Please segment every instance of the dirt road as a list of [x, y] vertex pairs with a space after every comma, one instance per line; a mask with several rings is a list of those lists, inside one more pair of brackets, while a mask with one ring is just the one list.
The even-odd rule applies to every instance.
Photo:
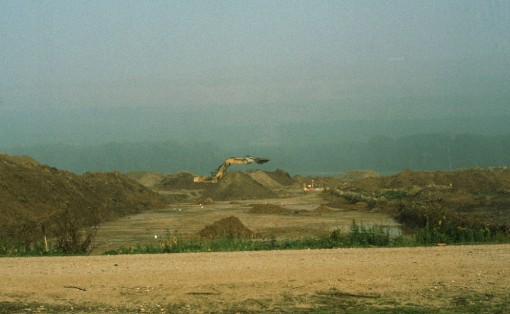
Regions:
[[409, 306], [431, 308], [447, 308], [458, 305], [463, 306], [475, 303], [505, 309], [510, 303], [507, 296], [510, 285], [510, 245], [454, 246], [419, 248], [348, 249], [185, 254], [71, 257], [0, 258], [0, 310], [17, 312], [33, 311], [91, 312], [114, 311], [165, 313], [178, 312], [282, 312], [311, 311], [321, 306], [336, 309], [362, 304], [379, 307]]

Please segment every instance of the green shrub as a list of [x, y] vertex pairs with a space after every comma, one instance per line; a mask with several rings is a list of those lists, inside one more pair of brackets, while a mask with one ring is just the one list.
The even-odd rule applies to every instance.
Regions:
[[407, 192], [403, 191], [391, 190], [386, 192], [382, 195], [385, 199], [390, 200], [401, 200], [405, 199], [408, 195]]
[[348, 238], [350, 246], [389, 246], [390, 242], [390, 237], [389, 232], [385, 231], [383, 227], [379, 225], [373, 225], [366, 227], [362, 224], [358, 225], [354, 219], [350, 228], [350, 232]]

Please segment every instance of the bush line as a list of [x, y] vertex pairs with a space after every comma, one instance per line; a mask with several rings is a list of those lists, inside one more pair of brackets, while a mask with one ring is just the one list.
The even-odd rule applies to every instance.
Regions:
[[[188, 239], [175, 235], [171, 235], [168, 231], [165, 239], [155, 243], [140, 243], [133, 246], [123, 246], [118, 249], [104, 252], [105, 255], [128, 254], [150, 254], [173, 253], [208, 252], [258, 251], [267, 250], [329, 249], [334, 248], [405, 247], [435, 245], [439, 243], [454, 244], [485, 244], [510, 243], [510, 236], [503, 232], [492, 232], [488, 227], [476, 228], [459, 228], [443, 230], [435, 226], [428, 224], [411, 235], [390, 235], [389, 230], [380, 225], [372, 225], [366, 226], [353, 220], [348, 233], [337, 230], [319, 237], [308, 237], [293, 239], [278, 239], [274, 236], [267, 239], [243, 239], [228, 234], [221, 238], [213, 239], [206, 239], [198, 238]], [[0, 256], [49, 256], [82, 255], [84, 253], [70, 254], [57, 248], [46, 251], [42, 243], [27, 248], [22, 243], [0, 241]]]
[[510, 243], [510, 238], [507, 234], [499, 233], [492, 235], [489, 230], [485, 229], [476, 230], [472, 229], [459, 229], [457, 234], [453, 235], [444, 233], [437, 229], [428, 227], [420, 229], [413, 235], [404, 235], [392, 236], [388, 230], [379, 225], [366, 226], [353, 220], [348, 233], [336, 230], [327, 235], [316, 237], [309, 237], [294, 239], [278, 239], [274, 236], [268, 239], [241, 239], [227, 235], [223, 238], [211, 239], [182, 239], [177, 236], [171, 236], [167, 235], [166, 239], [156, 243], [138, 244], [134, 246], [123, 246], [118, 249], [105, 252], [106, 255], [125, 254], [150, 254], [173, 253], [208, 252], [258, 251], [269, 250], [327, 249], [338, 248], [353, 248], [358, 247], [362, 248], [379, 247], [403, 247], [435, 245], [439, 243], [458, 244], [485, 244]]

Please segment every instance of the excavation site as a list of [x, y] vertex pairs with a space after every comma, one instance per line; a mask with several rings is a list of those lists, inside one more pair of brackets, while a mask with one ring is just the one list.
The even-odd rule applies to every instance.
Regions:
[[374, 171], [358, 170], [332, 177], [293, 176], [281, 169], [271, 171], [232, 169], [214, 177], [199, 177], [187, 172], [168, 174], [145, 172], [76, 174], [41, 164], [29, 157], [0, 155], [0, 201], [2, 228], [0, 272], [4, 282], [1, 288], [0, 308], [2, 312], [71, 312], [84, 313], [107, 312], [194, 313], [297, 313], [420, 309], [426, 312], [442, 309], [504, 313], [510, 303], [507, 294], [510, 277], [508, 270], [510, 219], [510, 171], [505, 168], [467, 169], [450, 172], [414, 172], [409, 170], [383, 177]]

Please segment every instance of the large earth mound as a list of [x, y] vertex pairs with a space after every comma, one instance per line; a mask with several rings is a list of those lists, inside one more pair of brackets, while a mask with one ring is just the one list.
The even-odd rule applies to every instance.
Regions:
[[294, 181], [287, 171], [286, 172], [280, 169], [278, 169], [272, 172], [266, 172], [266, 174], [281, 185], [286, 186], [290, 185], [294, 183]]
[[217, 221], [212, 224], [207, 226], [199, 232], [199, 235], [204, 238], [248, 238], [252, 237], [254, 233], [249, 229], [243, 225], [239, 218], [231, 216]]
[[353, 183], [353, 187], [367, 191], [377, 189], [410, 189], [414, 187], [425, 187], [438, 186], [451, 188], [455, 190], [464, 190], [472, 193], [485, 192], [496, 192], [503, 191], [510, 192], [510, 171], [505, 167], [500, 168], [478, 169], [465, 169], [452, 172], [444, 172], [440, 171], [434, 172], [419, 171], [415, 172], [407, 170], [391, 176], [383, 177], [371, 177], [357, 183]]
[[172, 174], [167, 175], [154, 187], [159, 190], [163, 190], [167, 191], [185, 189], [190, 190], [203, 189], [207, 183], [196, 183], [193, 181], [194, 177], [191, 173], [185, 172], [180, 172], [182, 173]]
[[505, 167], [482, 169], [466, 169], [450, 172], [431, 172], [421, 171], [415, 172], [407, 170], [397, 174], [385, 177], [370, 177], [363, 180], [345, 183], [342, 188], [330, 193], [339, 195], [338, 199], [357, 205], [364, 202], [366, 207], [395, 213], [396, 219], [407, 226], [413, 228], [435, 228], [443, 232], [449, 232], [450, 236], [470, 236], [470, 232], [478, 232], [489, 229], [493, 237], [499, 232], [510, 233], [510, 171]]
[[337, 178], [338, 180], [345, 181], [358, 181], [363, 180], [369, 178], [378, 178], [379, 174], [375, 171], [371, 170], [350, 170], [352, 171], [345, 172], [340, 174]]
[[235, 172], [226, 173], [218, 183], [206, 185], [206, 189], [202, 195], [203, 199], [211, 198], [210, 199], [219, 201], [226, 200], [236, 200], [255, 199], [272, 198], [277, 195], [269, 188], [252, 179], [249, 174], [237, 171]]
[[248, 172], [249, 176], [254, 180], [266, 187], [272, 189], [278, 189], [282, 187], [282, 186], [279, 182], [275, 181], [272, 177], [268, 175], [268, 173], [263, 171], [257, 170], [253, 171]]
[[127, 172], [125, 175], [143, 185], [147, 187], [152, 188], [162, 181], [164, 177], [164, 175], [163, 174], [154, 172], [134, 171], [130, 172]]
[[0, 228], [10, 228], [23, 227], [26, 232], [32, 232], [34, 228], [42, 224], [51, 225], [56, 216], [66, 211], [85, 220], [98, 222], [151, 208], [159, 207], [164, 205], [159, 195], [138, 183], [119, 173], [87, 173], [80, 176], [70, 172], [43, 165], [28, 157], [11, 156], [0, 154]]

